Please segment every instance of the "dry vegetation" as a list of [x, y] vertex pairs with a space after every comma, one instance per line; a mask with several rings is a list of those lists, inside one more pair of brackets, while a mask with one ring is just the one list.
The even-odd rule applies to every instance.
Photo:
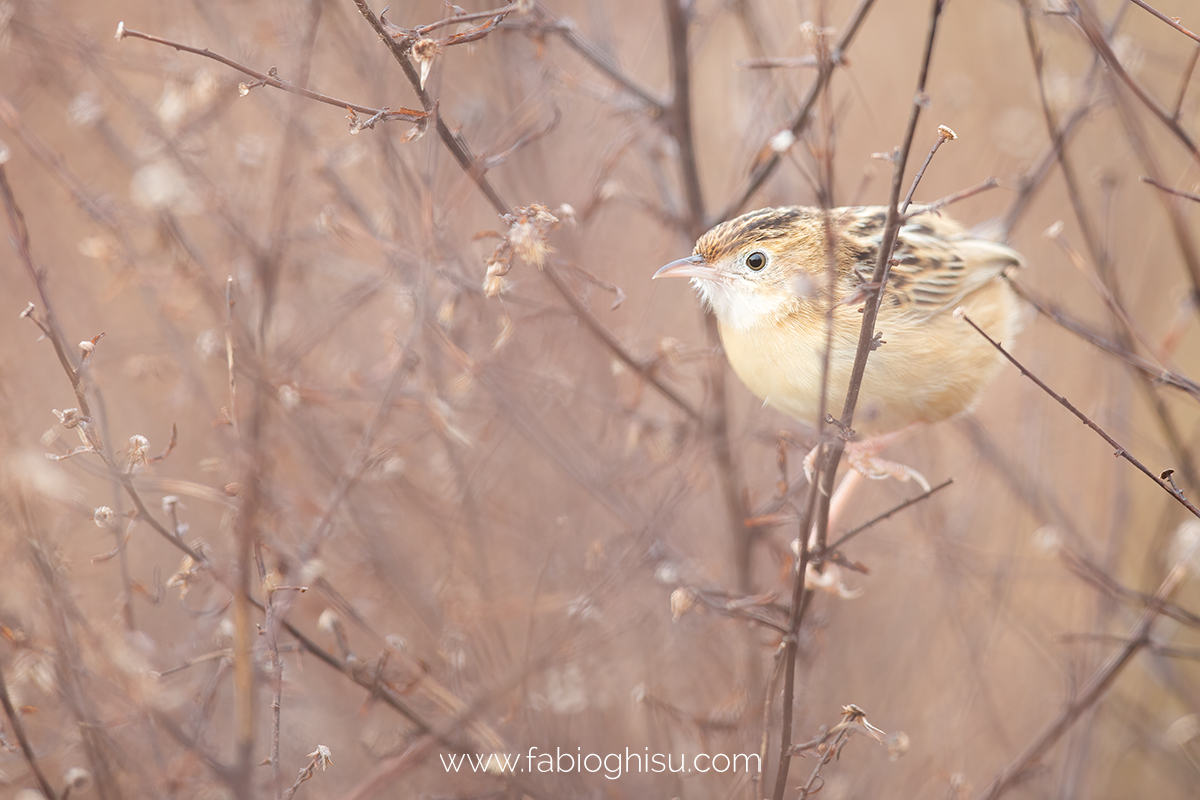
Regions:
[[[1013, 367], [1005, 370], [973, 417], [926, 429], [891, 452], [945, 487], [842, 545], [840, 578], [862, 596], [796, 590], [792, 547], [813, 498], [798, 466], [817, 434], [760, 406], [726, 369], [707, 320], [683, 283], [649, 282], [711, 223], [750, 208], [785, 203], [887, 204], [930, 29], [931, 0], [523, 1], [464, 21], [439, 0], [395, 4], [383, 22], [354, 0], [0, 1], [0, 109], [5, 242], [0, 255], [0, 697], [0, 796], [134, 798], [798, 797], [1193, 797], [1200, 780], [1200, 579], [1194, 577], [1200, 417], [1198, 197], [1199, 163], [1198, 10], [1189, 0], [1156, 3], [1174, 24], [1126, 0], [952, 0], [940, 15], [902, 190], [946, 124], [960, 135], [935, 155], [915, 195], [923, 203], [996, 179], [998, 185], [954, 204], [953, 215], [1008, 239], [1029, 261], [1017, 282], [1038, 305], [1014, 354], [1147, 468], [1142, 472]], [[446, 773], [447, 753], [527, 753], [531, 747], [575, 753], [766, 753], [762, 774]], [[870, 482], [831, 539], [915, 496], [910, 486]], [[851, 702], [885, 733], [878, 745], [858, 720], [836, 729]], [[221, 55], [223, 62], [138, 37], [137, 31]], [[803, 747], [781, 779], [780, 738]]]

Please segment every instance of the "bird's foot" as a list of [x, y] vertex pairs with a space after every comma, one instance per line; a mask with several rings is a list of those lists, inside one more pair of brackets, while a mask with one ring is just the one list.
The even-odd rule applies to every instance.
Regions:
[[865, 477], [877, 480], [893, 478], [901, 482], [915, 481], [926, 492], [931, 491], [931, 485], [921, 473], [906, 465], [884, 459], [878, 455], [880, 447], [869, 441], [864, 443], [851, 443], [847, 445], [846, 452], [847, 459], [851, 466]]

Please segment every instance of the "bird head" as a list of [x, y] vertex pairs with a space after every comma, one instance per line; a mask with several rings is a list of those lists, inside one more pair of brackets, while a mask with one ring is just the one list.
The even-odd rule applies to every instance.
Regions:
[[665, 265], [653, 277], [690, 277], [694, 288], [723, 325], [741, 329], [748, 329], [777, 322], [813, 300], [822, 281], [824, 260], [819, 216], [814, 220], [809, 209], [792, 207], [763, 209], [717, 225], [699, 238], [692, 255]]

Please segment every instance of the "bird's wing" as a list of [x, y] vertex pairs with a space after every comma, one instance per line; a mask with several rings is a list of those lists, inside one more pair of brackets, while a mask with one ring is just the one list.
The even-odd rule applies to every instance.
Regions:
[[[886, 289], [884, 302], [930, 316], [954, 307], [968, 295], [999, 277], [1007, 270], [1021, 265], [1020, 255], [1005, 245], [974, 237], [954, 221], [934, 215], [920, 215], [905, 222], [899, 233], [895, 256], [897, 263], [892, 266]], [[855, 264], [854, 271], [861, 281], [869, 280], [875, 263]], [[877, 254], [882, 234], [881, 225], [869, 233], [862, 227], [858, 228], [871, 241]]]

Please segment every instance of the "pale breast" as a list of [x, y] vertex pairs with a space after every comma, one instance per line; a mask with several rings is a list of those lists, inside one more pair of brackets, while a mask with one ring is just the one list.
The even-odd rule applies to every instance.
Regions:
[[[876, 436], [920, 422], [934, 423], [971, 409], [1002, 363], [1000, 354], [961, 319], [956, 319], [950, 310], [930, 316], [891, 309], [884, 304], [876, 328], [884, 343], [870, 355], [852, 426], [860, 437]], [[807, 318], [745, 329], [720, 325], [721, 337], [732, 368], [749, 389], [771, 406], [807, 424], [816, 424], [820, 406], [822, 364], [826, 338], [824, 318]], [[1006, 281], [996, 279], [961, 299], [960, 307], [994, 338], [1009, 342], [1018, 330], [1020, 317], [1019, 301]], [[841, 415], [855, 355], [861, 318], [855, 307], [838, 306], [832, 345], [825, 410], [836, 417]]]

